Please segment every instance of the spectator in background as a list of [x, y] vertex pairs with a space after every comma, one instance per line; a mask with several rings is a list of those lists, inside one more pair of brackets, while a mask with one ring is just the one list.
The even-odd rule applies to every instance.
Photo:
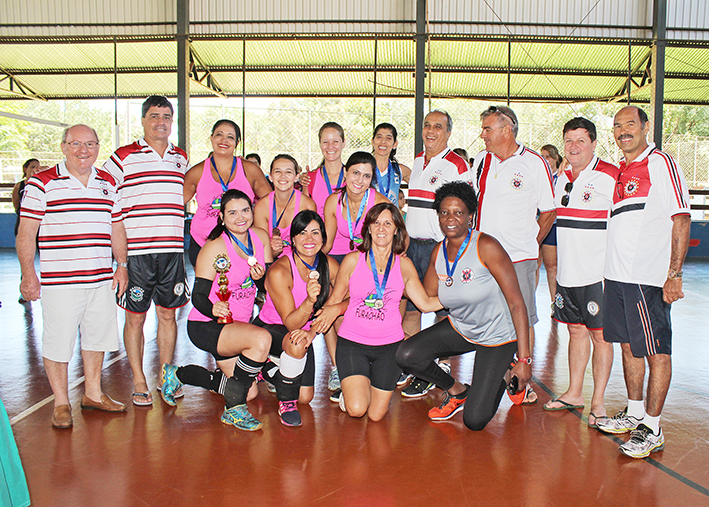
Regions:
[[[555, 220], [549, 232], [543, 240], [540, 246], [540, 255], [537, 264], [536, 283], [538, 286], [539, 278], [539, 270], [543, 262], [545, 268], [550, 296], [552, 304], [552, 315], [553, 313], [553, 304], [556, 291], [557, 255], [557, 228]], [[552, 181], [555, 188], [563, 158], [560, 154], [557, 148], [553, 145], [547, 144], [540, 149], [540, 154], [547, 162], [551, 170], [552, 176]]]
[[[14, 185], [12, 193], [12, 203], [17, 215], [14, 231], [15, 237], [17, 237], [20, 220], [20, 207], [25, 191], [25, 187], [29, 178], [42, 169], [38, 160], [34, 158], [26, 160], [23, 166], [23, 176], [21, 180]], [[21, 294], [18, 299], [18, 303], [23, 304], [28, 303]]]
[[466, 150], [462, 148], [457, 148], [453, 149], [453, 152], [457, 154], [467, 162], [470, 167], [471, 165], [471, 160]]

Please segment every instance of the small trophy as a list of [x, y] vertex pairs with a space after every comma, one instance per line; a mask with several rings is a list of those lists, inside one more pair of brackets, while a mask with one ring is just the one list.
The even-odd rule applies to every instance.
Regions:
[[[229, 270], [231, 266], [230, 260], [227, 254], [219, 254], [214, 258], [213, 266], [215, 270], [219, 275], [217, 282], [219, 287], [216, 293], [219, 300], [228, 302], [232, 292], [228, 287], [228, 280], [226, 274]], [[217, 322], [221, 324], [228, 324], [234, 322], [230, 311], [226, 316], [217, 318]]]

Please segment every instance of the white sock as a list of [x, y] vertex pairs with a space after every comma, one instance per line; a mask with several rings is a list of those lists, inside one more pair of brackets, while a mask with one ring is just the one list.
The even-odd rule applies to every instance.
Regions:
[[650, 416], [646, 414], [642, 422], [651, 429], [655, 435], [658, 435], [660, 430], [660, 416]]
[[627, 415], [635, 418], [642, 421], [645, 416], [644, 400], [632, 400], [628, 399], [628, 406]]
[[303, 373], [306, 364], [307, 354], [303, 358], [299, 359], [294, 358], [283, 352], [280, 358], [280, 370], [282, 375], [287, 378], [294, 378]]

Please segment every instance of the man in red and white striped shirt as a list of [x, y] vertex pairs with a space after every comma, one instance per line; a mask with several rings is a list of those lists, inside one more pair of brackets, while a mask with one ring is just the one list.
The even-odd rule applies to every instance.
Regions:
[[144, 340], [143, 327], [151, 302], [155, 303], [158, 320], [157, 339], [161, 364], [172, 364], [177, 334], [175, 310], [188, 302], [188, 297], [184, 264], [184, 206], [183, 195], [184, 177], [188, 164], [187, 154], [169, 141], [173, 118], [173, 106], [164, 96], [151, 96], [142, 105], [142, 121], [144, 137], [129, 145], [119, 148], [104, 165], [104, 169], [113, 175], [119, 184], [128, 244], [128, 289], [118, 303], [126, 312], [124, 339], [127, 354], [132, 368], [134, 385], [133, 403], [142, 406], [152, 404], [152, 398], [143, 369]]
[[[54, 427], [67, 428], [73, 424], [68, 396], [68, 364], [72, 356], [78, 330], [81, 330], [81, 348], [85, 377], [85, 391], [81, 404], [82, 408], [116, 412], [125, 410], [125, 406], [104, 394], [101, 388], [101, 371], [105, 351], [115, 351], [119, 348], [114, 289], [120, 297], [126, 289], [128, 280], [126, 265], [127, 245], [116, 181], [111, 175], [93, 167], [100, 149], [96, 131], [85, 125], [76, 125], [65, 130], [61, 146], [65, 160], [56, 166], [36, 174], [28, 181], [20, 212], [21, 216], [16, 248], [22, 271], [21, 293], [26, 300], [36, 300], [42, 297], [43, 329], [43, 355], [45, 370], [55, 397], [55, 406], [52, 421]], [[41, 284], [34, 269], [37, 232], [40, 254]], [[119, 265], [114, 274], [112, 253]]]

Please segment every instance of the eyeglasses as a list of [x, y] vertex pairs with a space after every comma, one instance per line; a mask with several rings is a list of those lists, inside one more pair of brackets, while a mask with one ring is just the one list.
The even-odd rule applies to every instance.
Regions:
[[506, 117], [512, 121], [513, 125], [516, 125], [516, 120], [512, 116], [496, 106], [490, 106], [487, 111], [491, 113], [499, 113]]
[[74, 142], [64, 143], [66, 144], [70, 147], [75, 150], [78, 150], [83, 146], [90, 150], [97, 148], [99, 146], [99, 142], [93, 141], [86, 142], [84, 143], [77, 141], [72, 141]]
[[573, 182], [567, 182], [564, 188], [564, 189], [566, 193], [561, 199], [561, 204], [565, 207], [567, 207], [569, 203], [570, 197], [570, 195], [569, 195], [573, 188]]

